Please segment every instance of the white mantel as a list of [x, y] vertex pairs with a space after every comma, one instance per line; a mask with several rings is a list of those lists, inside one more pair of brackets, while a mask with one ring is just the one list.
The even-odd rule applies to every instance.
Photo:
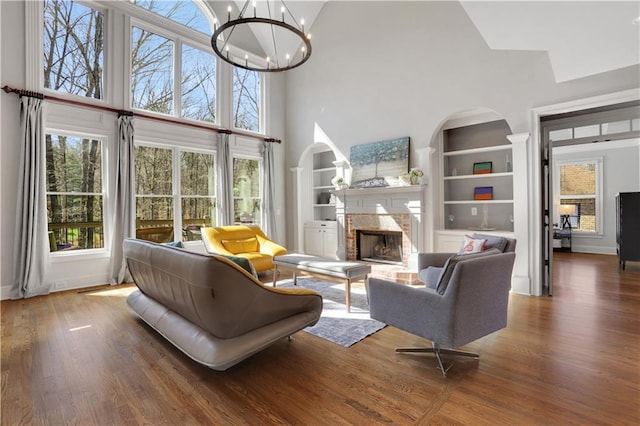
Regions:
[[426, 187], [421, 185], [408, 186], [347, 189], [337, 191], [336, 219], [338, 223], [338, 255], [340, 259], [345, 259], [346, 255], [345, 242], [345, 231], [346, 215], [353, 214], [372, 214], [376, 215], [393, 214], [408, 214], [410, 218], [410, 235], [412, 249], [409, 259], [409, 269], [417, 269], [417, 253], [425, 250], [425, 219], [424, 221]]

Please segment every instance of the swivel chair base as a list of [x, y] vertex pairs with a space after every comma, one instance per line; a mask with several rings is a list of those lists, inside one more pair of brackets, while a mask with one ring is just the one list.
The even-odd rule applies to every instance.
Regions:
[[434, 347], [430, 348], [423, 347], [401, 348], [395, 348], [396, 353], [434, 353], [437, 359], [438, 363], [438, 367], [442, 372], [445, 377], [448, 370], [451, 368], [452, 364], [448, 364], [445, 369], [445, 363], [444, 365], [441, 358], [441, 354], [446, 354], [469, 357], [478, 359], [479, 355], [478, 353], [462, 351], [451, 349], [447, 349], [441, 348], [439, 344], [435, 343], [432, 343]]

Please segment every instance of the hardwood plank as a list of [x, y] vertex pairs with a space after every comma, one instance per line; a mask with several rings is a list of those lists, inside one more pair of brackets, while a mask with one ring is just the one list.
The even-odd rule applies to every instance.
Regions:
[[445, 424], [640, 424], [640, 264], [629, 262], [622, 272], [614, 256], [559, 253], [554, 256], [555, 296], [540, 298], [511, 294], [508, 327], [464, 347], [480, 353], [480, 359], [449, 358], [455, 364], [444, 379], [430, 354], [395, 354], [395, 346], [430, 345], [428, 341], [389, 326], [347, 349], [301, 331], [290, 341], [284, 339], [225, 372], [216, 372], [193, 362], [130, 312], [124, 300], [134, 286], [101, 287], [89, 292], [69, 291], [23, 300], [1, 302], [1, 401], [0, 424], [264, 424]]

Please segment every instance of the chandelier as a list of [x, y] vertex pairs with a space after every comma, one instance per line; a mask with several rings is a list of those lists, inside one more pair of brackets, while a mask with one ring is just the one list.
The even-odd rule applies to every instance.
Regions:
[[[227, 22], [218, 26], [218, 22], [214, 20], [214, 32], [211, 39], [211, 44], [214, 51], [220, 58], [232, 65], [249, 70], [264, 72], [273, 72], [284, 71], [298, 67], [309, 59], [311, 52], [310, 35], [304, 33], [304, 18], [299, 23], [290, 10], [282, 0], [275, 2], [266, 1], [252, 2], [253, 10], [248, 10], [250, 1], [246, 0], [236, 19], [232, 19], [232, 6], [227, 7], [228, 17]], [[275, 10], [276, 6], [270, 3], [277, 3], [281, 5], [279, 13]], [[253, 49], [246, 48], [251, 45]]]

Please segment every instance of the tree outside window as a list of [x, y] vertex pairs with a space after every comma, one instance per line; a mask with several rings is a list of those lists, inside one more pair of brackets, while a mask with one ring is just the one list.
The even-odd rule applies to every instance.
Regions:
[[260, 160], [240, 158], [233, 158], [233, 184], [234, 206], [234, 222], [244, 224], [260, 224]]
[[233, 69], [233, 127], [256, 132], [261, 132], [260, 124], [261, 108], [261, 78], [258, 72], [235, 67]]
[[103, 99], [104, 37], [104, 22], [103, 13], [97, 10], [72, 1], [58, 0], [46, 0], [44, 4], [43, 59], [44, 87], [53, 90], [75, 95], [97, 99]]
[[104, 247], [104, 236], [102, 170], [102, 141], [92, 138], [48, 133], [45, 137], [46, 144], [47, 200], [48, 226], [51, 251], [71, 249], [91, 249]]

